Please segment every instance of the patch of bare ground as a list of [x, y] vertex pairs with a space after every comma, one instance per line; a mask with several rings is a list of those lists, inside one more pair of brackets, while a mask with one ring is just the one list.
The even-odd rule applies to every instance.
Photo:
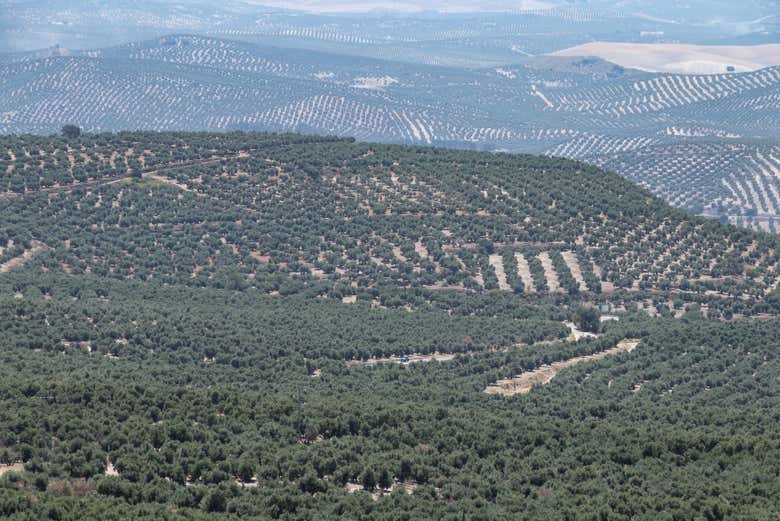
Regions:
[[0, 273], [5, 273], [15, 268], [23, 265], [27, 262], [46, 249], [46, 245], [38, 241], [31, 241], [31, 248], [23, 252], [23, 254], [17, 257], [11, 259], [0, 265]]
[[505, 396], [511, 396], [517, 394], [528, 394], [536, 385], [546, 385], [562, 370], [582, 363], [596, 361], [620, 353], [633, 351], [639, 344], [639, 340], [627, 339], [622, 341], [615, 347], [595, 354], [577, 357], [544, 365], [534, 370], [507, 379], [501, 380], [488, 386], [484, 391], [488, 394], [497, 394]]
[[20, 462], [17, 462], [12, 464], [6, 465], [0, 465], [0, 476], [1, 476], [8, 472], [15, 472], [20, 473], [24, 471], [24, 464]]
[[104, 475], [109, 476], [119, 476], [119, 473], [114, 466], [110, 460], [111, 459], [107, 459], [106, 462], [106, 468], [104, 472]]
[[[394, 363], [404, 365], [420, 362], [439, 362], [453, 360], [458, 353], [444, 353], [437, 352], [430, 354], [422, 354], [418, 353], [402, 356], [379, 357], [375, 357], [363, 360], [350, 360], [346, 362], [348, 366], [363, 365], [374, 365], [386, 363]], [[468, 351], [461, 354], [470, 354]]]
[[465, 291], [465, 287], [461, 284], [448, 284], [445, 282], [437, 282], [436, 284], [424, 286], [424, 289], [434, 291], [456, 291], [461, 292]]
[[187, 184], [180, 183], [173, 179], [162, 175], [151, 173], [149, 173], [142, 176], [147, 179], [151, 179], [164, 184], [168, 185], [173, 186], [186, 192], [195, 193], [200, 196], [204, 196], [204, 194], [199, 194], [190, 188]]
[[484, 289], [485, 285], [484, 280], [484, 278], [481, 272], [482, 271], [477, 271], [477, 272], [473, 277], [474, 281], [477, 283], [480, 288]]
[[518, 275], [523, 283], [525, 293], [535, 293], [536, 291], [529, 265], [523, 254], [519, 253], [515, 253], [515, 257], [517, 264], [517, 269]]
[[392, 248], [392, 252], [394, 257], [400, 262], [404, 263], [408, 261], [408, 260], [403, 254], [400, 247], [393, 244]]
[[429, 257], [429, 253], [426, 247], [420, 241], [416, 241], [418, 242], [415, 242], [415, 251], [420, 258], [424, 259], [428, 259]]
[[491, 254], [489, 257], [489, 263], [494, 269], [497, 278], [499, 289], [503, 291], [510, 291], [511, 289], [510, 285], [508, 284], [503, 262], [502, 256], [498, 254]]
[[571, 251], [562, 251], [562, 256], [573, 277], [577, 283], [580, 291], [584, 292], [588, 289], [583, 276], [580, 265], [575, 253]]
[[261, 252], [257, 251], [252, 251], [249, 255], [253, 258], [259, 262], [263, 264], [268, 264], [272, 258], [268, 255], [263, 255]]
[[577, 341], [584, 338], [596, 338], [600, 335], [580, 330], [573, 322], [566, 321], [564, 324], [571, 332], [570, 337], [569, 335], [568, 340], [573, 341]]
[[601, 289], [602, 293], [610, 293], [614, 292], [615, 288], [613, 283], [611, 282], [601, 280], [602, 272], [601, 267], [594, 263], [592, 264], [593, 268], [594, 274], [601, 282]]
[[[401, 483], [396, 481], [386, 489], [379, 489], [371, 492], [371, 494], [373, 501], [377, 501], [386, 495], [392, 494], [396, 490], [400, 490], [409, 495], [413, 494], [417, 487], [416, 482], [405, 482]], [[350, 494], [365, 490], [361, 484], [349, 482], [342, 487], [343, 491]]]
[[551, 293], [563, 292], [559, 282], [558, 275], [554, 268], [554, 266], [548, 252], [542, 252], [537, 256], [543, 267], [548, 288]]

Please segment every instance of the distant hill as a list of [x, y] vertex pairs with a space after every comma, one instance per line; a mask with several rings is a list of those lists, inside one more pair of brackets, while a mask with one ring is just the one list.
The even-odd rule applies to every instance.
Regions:
[[780, 232], [780, 191], [777, 186], [780, 175], [780, 140], [704, 139], [678, 128], [676, 132], [689, 137], [681, 142], [656, 144], [634, 150], [604, 155], [590, 160], [601, 167], [618, 172], [659, 194], [674, 205], [696, 213], [718, 218], [739, 225], [775, 233]]
[[1, 214], [5, 224], [0, 268], [95, 274], [105, 277], [224, 287], [256, 286], [267, 291], [297, 291], [305, 285], [338, 287], [348, 294], [382, 287], [505, 292], [532, 296], [599, 295], [652, 302], [653, 295], [672, 294], [712, 304], [715, 315], [721, 298], [730, 306], [761, 302], [780, 277], [778, 239], [687, 216], [630, 182], [581, 163], [552, 158], [367, 144], [332, 138], [243, 133], [213, 134], [124, 133], [117, 135], [96, 135], [69, 142], [59, 138], [3, 138]]
[[[709, 198], [689, 203], [686, 191], [713, 191], [720, 182], [684, 187], [653, 159], [658, 151], [688, 146], [692, 139], [720, 140], [726, 150], [735, 139], [776, 139], [780, 121], [780, 66], [742, 74], [697, 75], [655, 74], [628, 69], [594, 58], [526, 57], [523, 63], [477, 70], [419, 65], [193, 36], [168, 36], [114, 48], [65, 54], [62, 48], [36, 53], [9, 55], [0, 60], [0, 133], [54, 133], [65, 123], [77, 123], [86, 131], [112, 131], [128, 129], [225, 131], [230, 130], [293, 131], [353, 137], [372, 141], [547, 154], [586, 160], [612, 169], [639, 182], [672, 203], [697, 211], [716, 211], [724, 217], [751, 214], [750, 196], [736, 198], [724, 206]], [[640, 153], [645, 159], [642, 170], [616, 157]], [[780, 188], [778, 177], [767, 175], [767, 197]], [[777, 216], [765, 205], [768, 229], [772, 230]], [[736, 146], [732, 155], [739, 161], [747, 160]]]
[[660, 72], [690, 74], [720, 74], [730, 72], [750, 72], [780, 65], [780, 44], [749, 46], [704, 46], [667, 43], [663, 44], [600, 42], [594, 42], [555, 52], [555, 56], [584, 57], [594, 56], [627, 67], [652, 72]]
[[[6, 2], [0, 21], [0, 52], [29, 51], [58, 44], [71, 49], [102, 48], [175, 33], [189, 33], [258, 43], [434, 65], [484, 67], [516, 62], [529, 55], [538, 55], [594, 41], [615, 41], [643, 43], [740, 44], [748, 40], [758, 43], [778, 43], [777, 7], [760, 0], [742, 2], [612, 1], [512, 0], [425, 2], [342, 1], [336, 2], [275, 0], [270, 8], [257, 1], [158, 0], [74, 2], [70, 0], [52, 0], [45, 2]], [[294, 10], [321, 7], [330, 11], [324, 14]], [[446, 13], [434, 11], [443, 7]]]

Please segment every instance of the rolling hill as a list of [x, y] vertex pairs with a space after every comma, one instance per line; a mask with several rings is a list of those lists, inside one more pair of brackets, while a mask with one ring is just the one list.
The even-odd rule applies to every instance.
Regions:
[[103, 48], [176, 33], [190, 33], [249, 42], [432, 65], [487, 67], [516, 62], [527, 56], [547, 53], [595, 41], [618, 41], [640, 43], [680, 43], [733, 45], [751, 43], [777, 43], [778, 31], [776, 6], [761, 0], [733, 4], [726, 2], [652, 2], [645, 0], [629, 2], [577, 2], [559, 1], [459, 3], [469, 7], [461, 12], [435, 12], [430, 1], [416, 7], [419, 12], [398, 12], [410, 2], [368, 2], [379, 9], [368, 12], [359, 5], [367, 2], [328, 2], [332, 8], [342, 6], [348, 12], [319, 14], [299, 10], [322, 2], [274, 2], [270, 8], [254, 1], [228, 0], [222, 2], [139, 0], [131, 4], [117, 0], [94, 0], [86, 3], [67, 0], [40, 2], [17, 0], [7, 3], [0, 19], [0, 52], [28, 51], [59, 44], [67, 48], [82, 49]]
[[554, 52], [555, 56], [584, 57], [597, 57], [624, 67], [646, 71], [688, 74], [718, 74], [728, 72], [750, 72], [780, 65], [780, 44], [774, 44], [751, 46], [701, 46], [681, 44], [645, 44], [606, 42], [596, 42]]
[[[217, 521], [291, 519], [435, 520], [532, 518], [655, 519], [659, 512], [681, 519], [771, 519], [780, 507], [777, 485], [780, 320], [768, 315], [780, 311], [778, 238], [690, 216], [621, 177], [582, 163], [556, 158], [355, 142], [350, 139], [292, 134], [126, 132], [65, 137], [11, 136], [1, 137], [0, 220], [0, 471], [0, 510], [5, 519]], [[570, 322], [586, 313], [596, 320], [590, 333]], [[600, 324], [596, 303], [615, 314]]]
[[[115, 131], [120, 129], [290, 131], [345, 136], [374, 141], [537, 153], [580, 159], [611, 169], [638, 182], [677, 206], [771, 231], [778, 216], [771, 200], [780, 186], [772, 165], [780, 120], [780, 68], [771, 67], [752, 72], [709, 75], [658, 74], [629, 70], [592, 58], [527, 58], [520, 64], [478, 70], [426, 66], [295, 49], [285, 49], [197, 36], [173, 36], [97, 51], [71, 52], [58, 47], [48, 52], [7, 55], [0, 68], [0, 133], [54, 133], [66, 122], [76, 122], [88, 131]], [[667, 166], [675, 151], [696, 148], [699, 141], [715, 142], [725, 158], [710, 176], [704, 163], [691, 163], [684, 169]], [[760, 138], [767, 148], [761, 154], [769, 164], [755, 196], [727, 179], [731, 176], [741, 179], [746, 168], [731, 165], [750, 164], [754, 148], [741, 144]], [[642, 156], [642, 169], [637, 169], [633, 157]], [[679, 184], [678, 174], [692, 181]], [[756, 197], [768, 199], [757, 207]]]
[[266, 291], [298, 291], [305, 286], [338, 288], [344, 296], [383, 287], [506, 292], [531, 296], [588, 294], [653, 304], [653, 295], [676, 295], [690, 301], [711, 302], [714, 316], [727, 309], [738, 312], [760, 302], [777, 285], [780, 249], [774, 237], [738, 230], [676, 210], [621, 177], [570, 160], [359, 143], [337, 138], [245, 133], [122, 133], [89, 136], [72, 142], [61, 138], [5, 137], [0, 143], [4, 152], [1, 201], [5, 223], [1, 268], [96, 274], [104, 277], [223, 287], [256, 287]]
[[618, 172], [657, 193], [676, 206], [685, 208], [694, 213], [714, 217], [734, 224], [772, 233], [780, 231], [778, 219], [778, 179], [780, 175], [780, 144], [775, 140], [710, 139], [691, 137], [683, 142], [650, 145], [644, 148], [602, 156], [591, 160], [594, 164]]

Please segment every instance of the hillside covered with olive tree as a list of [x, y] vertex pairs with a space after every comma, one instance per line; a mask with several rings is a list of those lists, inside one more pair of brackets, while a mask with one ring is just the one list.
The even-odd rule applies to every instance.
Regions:
[[190, 520], [473, 519], [772, 520], [780, 510], [780, 438], [777, 431], [780, 392], [779, 239], [683, 213], [622, 177], [572, 160], [364, 143], [339, 138], [290, 134], [133, 132], [79, 135], [71, 128], [67, 136], [5, 136], [0, 139], [0, 505], [0, 516], [15, 520], [185, 519]]

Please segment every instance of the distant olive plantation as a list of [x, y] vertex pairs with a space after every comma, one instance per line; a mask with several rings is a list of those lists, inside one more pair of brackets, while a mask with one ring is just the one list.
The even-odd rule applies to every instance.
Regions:
[[525, 57], [519, 62], [478, 69], [398, 62], [227, 40], [211, 37], [178, 35], [92, 51], [9, 54], [0, 63], [0, 132], [51, 134], [69, 122], [91, 133], [124, 129], [218, 131], [294, 131], [312, 134], [347, 136], [365, 140], [497, 151], [528, 152], [585, 160], [635, 180], [676, 206], [759, 230], [775, 232], [778, 215], [774, 193], [780, 190], [777, 173], [780, 69], [771, 67], [745, 73], [693, 74], [664, 74], [633, 71], [593, 58]]

